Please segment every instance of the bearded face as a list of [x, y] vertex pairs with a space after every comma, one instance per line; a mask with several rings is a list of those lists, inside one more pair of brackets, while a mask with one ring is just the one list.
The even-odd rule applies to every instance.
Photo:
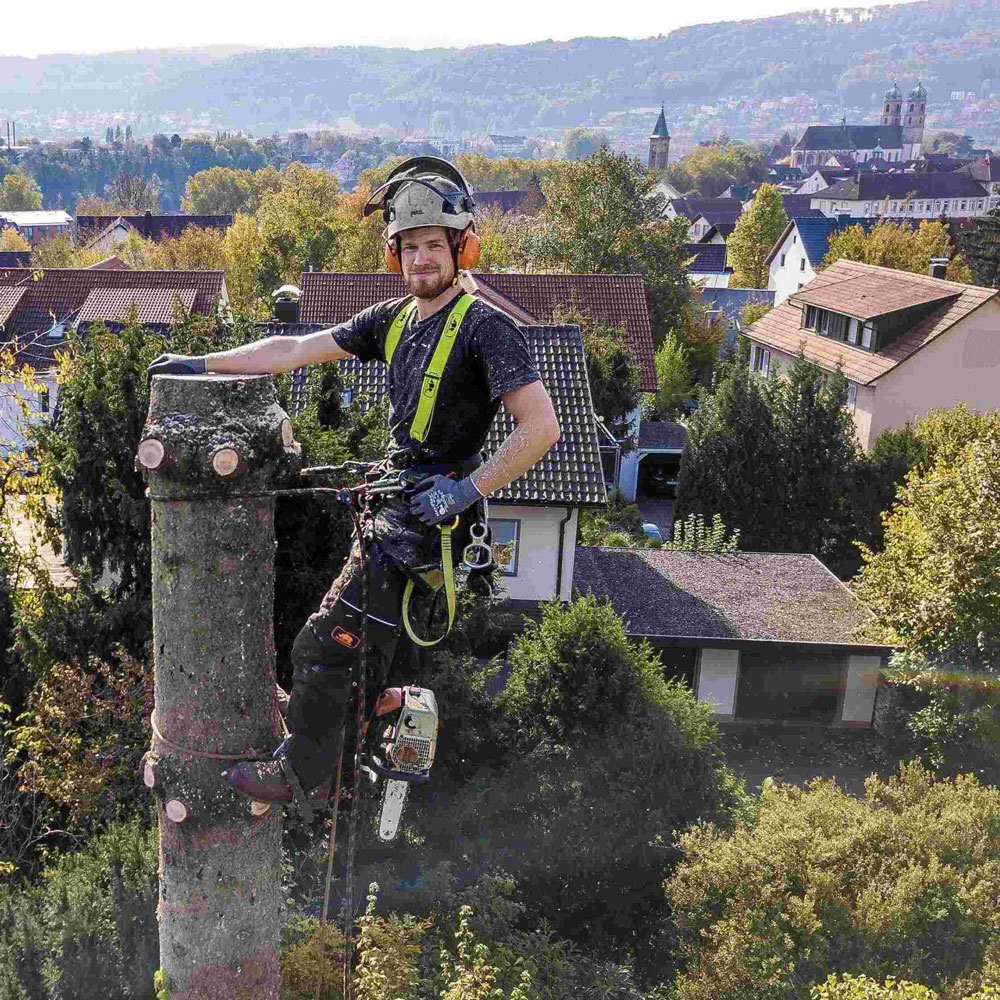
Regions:
[[419, 299], [434, 299], [446, 292], [452, 285], [456, 276], [455, 262], [447, 231], [442, 227], [429, 227], [405, 231], [400, 238], [400, 260], [407, 293]]

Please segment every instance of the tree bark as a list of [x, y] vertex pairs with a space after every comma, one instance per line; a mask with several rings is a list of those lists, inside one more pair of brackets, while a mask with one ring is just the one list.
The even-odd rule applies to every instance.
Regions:
[[282, 739], [276, 700], [273, 625], [274, 557], [274, 479], [298, 458], [289, 420], [279, 406], [270, 377], [155, 377], [138, 462], [147, 470], [152, 511], [152, 579], [156, 729], [143, 768], [143, 781], [156, 793], [160, 832], [159, 895], [160, 964], [171, 1000], [276, 1000], [278, 995], [281, 886], [281, 809], [274, 808], [255, 816], [248, 801], [228, 788], [222, 773], [240, 757], [268, 755]]

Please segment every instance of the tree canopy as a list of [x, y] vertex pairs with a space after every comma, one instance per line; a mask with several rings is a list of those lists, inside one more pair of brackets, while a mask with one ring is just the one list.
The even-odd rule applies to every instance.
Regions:
[[727, 241], [727, 257], [733, 268], [731, 287], [756, 288], [767, 288], [769, 278], [766, 258], [788, 224], [781, 195], [773, 185], [762, 183], [750, 204], [737, 220], [735, 229]]

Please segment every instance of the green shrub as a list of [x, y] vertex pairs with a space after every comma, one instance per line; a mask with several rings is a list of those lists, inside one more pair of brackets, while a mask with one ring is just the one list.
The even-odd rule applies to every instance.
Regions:
[[757, 822], [725, 833], [706, 822], [680, 838], [685, 859], [665, 885], [687, 969], [678, 976], [679, 1000], [727, 1000], [752, 996], [761, 1000], [796, 1000], [835, 969], [877, 977], [893, 976], [930, 986], [946, 1000], [956, 1000], [981, 987], [1000, 954], [993, 903], [1000, 888], [1000, 789], [983, 786], [971, 775], [940, 782], [913, 760], [887, 782], [869, 777], [863, 802], [850, 797], [830, 780], [814, 780], [806, 790], [784, 784], [763, 789]]
[[937, 994], [925, 986], [887, 976], [884, 985], [863, 975], [858, 977], [845, 973], [841, 979], [835, 974], [831, 974], [825, 983], [811, 987], [810, 1000], [937, 1000]]

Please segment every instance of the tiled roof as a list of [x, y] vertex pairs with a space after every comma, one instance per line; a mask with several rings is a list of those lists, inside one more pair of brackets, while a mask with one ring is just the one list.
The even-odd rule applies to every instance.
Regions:
[[[862, 385], [874, 382], [989, 300], [998, 298], [1000, 291], [936, 279], [926, 276], [849, 261], [840, 260], [821, 271], [804, 289], [770, 311], [745, 332], [751, 340], [793, 355], [802, 350], [806, 358], [829, 370], [835, 370], [839, 365], [848, 379]], [[851, 311], [851, 285], [856, 279], [877, 280], [885, 290], [886, 301], [899, 294], [954, 295], [915, 323], [914, 327], [881, 350], [874, 353], [802, 329], [802, 307], [794, 301], [806, 291], [818, 291], [826, 286], [841, 285], [840, 292], [830, 292], [846, 313]], [[916, 290], [899, 293], [893, 290], [902, 285], [916, 286]]]
[[134, 305], [138, 311], [138, 321], [144, 325], [162, 324], [167, 316], [166, 323], [173, 314], [175, 300], [179, 300], [186, 313], [191, 313], [196, 295], [195, 288], [178, 289], [138, 288], [98, 288], [90, 292], [80, 309], [77, 318], [80, 324], [99, 321], [125, 323]]
[[699, 242], [706, 243], [712, 240], [714, 235], [719, 235], [725, 240], [735, 230], [736, 222], [719, 222], [712, 225], [710, 229], [702, 236]]
[[637, 635], [849, 644], [863, 619], [859, 605], [848, 589], [812, 555], [747, 552], [731, 554], [701, 554], [651, 549], [635, 549], [576, 547], [573, 588], [583, 594], [591, 591], [600, 598], [609, 599], [628, 624], [628, 632]]
[[832, 234], [850, 226], [859, 225], [865, 232], [869, 232], [881, 220], [853, 218], [843, 215], [833, 218], [823, 215], [820, 211], [806, 215], [797, 215], [790, 219], [788, 226], [776, 242], [765, 261], [768, 266], [779, 251], [794, 228], [797, 232], [813, 271], [820, 271], [829, 248], [829, 240]]
[[1000, 157], [990, 155], [977, 160], [961, 169], [963, 173], [968, 173], [975, 181], [983, 182], [1000, 181]]
[[794, 194], [782, 195], [783, 208], [787, 217], [799, 216], [812, 214], [821, 215], [822, 213], [817, 209], [812, 209], [811, 202], [816, 195], [811, 193], [809, 194]]
[[[523, 327], [542, 380], [550, 396], [561, 430], [561, 438], [539, 462], [522, 477], [495, 494], [496, 502], [535, 505], [600, 506], [607, 502], [599, 449], [599, 442], [579, 328], [575, 326], [536, 326]], [[387, 391], [386, 367], [380, 360], [364, 363], [351, 357], [339, 364], [344, 379], [350, 379], [354, 394], [367, 394], [369, 404], [375, 404]], [[513, 417], [501, 406], [488, 435], [483, 451], [485, 458], [496, 452], [515, 426]], [[297, 335], [315, 331], [315, 324], [270, 325], [270, 332]], [[304, 403], [305, 370], [294, 372], [293, 407], [300, 408]]]
[[[477, 273], [475, 277], [484, 300], [509, 312], [523, 326], [549, 323], [559, 306], [575, 307], [598, 323], [624, 328], [632, 355], [640, 366], [643, 391], [656, 391], [657, 385], [652, 334], [643, 281], [641, 275]], [[302, 275], [300, 307], [301, 322], [331, 324], [342, 323], [369, 305], [405, 294], [402, 276], [395, 274], [333, 273], [307, 272]]]
[[90, 266], [89, 269], [96, 270], [131, 270], [130, 266], [125, 262], [116, 256], [112, 255]]
[[710, 310], [720, 310], [730, 322], [737, 320], [743, 307], [748, 304], [760, 304], [773, 305], [775, 291], [766, 289], [734, 288], [703, 288], [700, 294], [701, 302]]
[[153, 215], [148, 213], [144, 215], [96, 216], [76, 216], [76, 223], [79, 230], [86, 230], [91, 238], [99, 234], [120, 219], [132, 227], [143, 236], [158, 241], [165, 238], [178, 238], [188, 226], [225, 230], [234, 223], [232, 214], [216, 215]]
[[[170, 292], [194, 289], [193, 311], [203, 315], [212, 315], [224, 289], [224, 271], [148, 271], [47, 268], [38, 282], [32, 280], [33, 272], [29, 269], [0, 269], [0, 287], [23, 287], [27, 290], [8, 320], [6, 332], [7, 336], [23, 334], [49, 328], [54, 321], [64, 321], [81, 308], [94, 290], [126, 289], [134, 294], [139, 289], [154, 289]], [[167, 324], [171, 322], [171, 294], [165, 308], [153, 322]]]
[[10, 315], [14, 311], [27, 289], [24, 287], [0, 287], [0, 327], [4, 327]]
[[735, 199], [733, 199], [739, 207], [737, 208], [728, 207], [716, 209], [714, 208], [708, 208], [698, 214], [694, 221], [702, 218], [711, 225], [715, 226], [735, 223], [742, 213], [742, 203]]
[[687, 266], [686, 271], [691, 274], [716, 273], [724, 273], [733, 270], [726, 266], [727, 247], [723, 244], [686, 243], [681, 246], [680, 257], [682, 261], [694, 257], [693, 261]]
[[687, 440], [687, 429], [681, 424], [670, 422], [643, 420], [640, 425], [637, 447], [640, 450], [662, 450], [683, 451]]
[[885, 198], [904, 199], [909, 197], [918, 198], [976, 198], [985, 197], [986, 193], [981, 184], [968, 175], [960, 172], [902, 173], [883, 173], [863, 172], [816, 193], [811, 197], [835, 200], [850, 200], [877, 201]]
[[539, 190], [520, 190], [475, 191], [474, 197], [477, 209], [496, 207], [505, 213], [516, 211], [524, 202], [541, 204], [545, 201]]
[[880, 147], [885, 150], [902, 148], [902, 126], [882, 125], [813, 125], [807, 127], [800, 140], [793, 145], [795, 150], [868, 150]]
[[27, 268], [30, 264], [30, 251], [0, 251], [0, 269], [5, 268]]
[[919, 283], [891, 281], [880, 275], [859, 275], [842, 278], [838, 281], [822, 285], [811, 284], [789, 296], [793, 301], [839, 312], [863, 320], [867, 320], [901, 310], [938, 302], [951, 301], [959, 295], [958, 290], [950, 287], [938, 288], [926, 286]]
[[728, 213], [737, 216], [742, 213], [742, 202], [736, 198], [718, 198], [682, 197], [669, 200], [670, 204], [678, 216], [685, 217], [692, 221], [699, 215], [711, 211]]

